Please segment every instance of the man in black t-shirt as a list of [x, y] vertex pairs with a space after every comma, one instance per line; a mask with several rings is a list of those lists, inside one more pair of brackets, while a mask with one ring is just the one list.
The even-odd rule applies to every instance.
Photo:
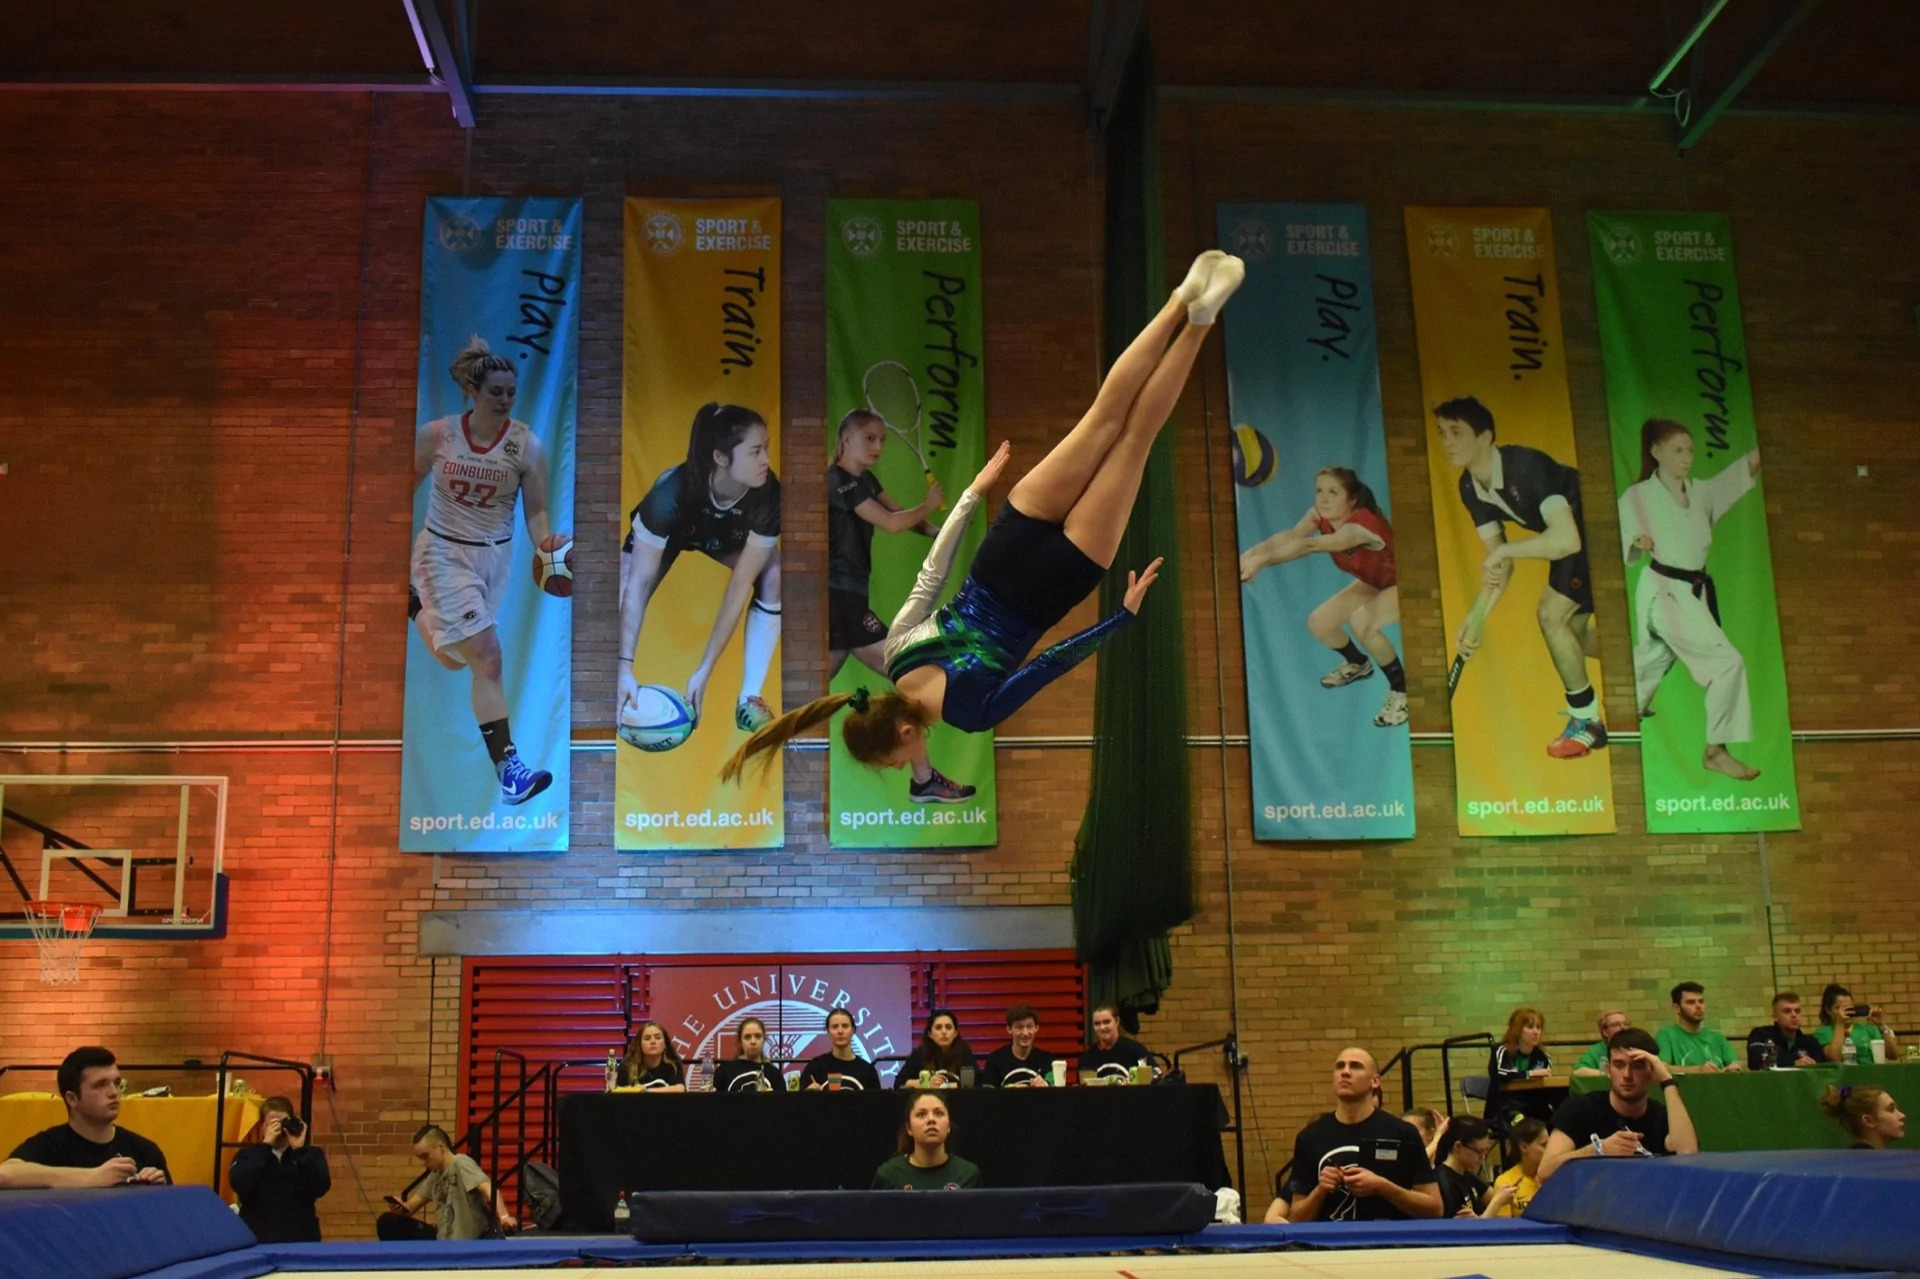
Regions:
[[[1543, 1183], [1571, 1158], [1690, 1154], [1699, 1150], [1693, 1126], [1670, 1068], [1659, 1056], [1653, 1036], [1640, 1029], [1626, 1029], [1615, 1035], [1608, 1045], [1609, 1090], [1570, 1097], [1553, 1115], [1548, 1145], [1536, 1179]], [[1664, 1094], [1664, 1106], [1653, 1101], [1649, 1095], [1656, 1087]]]
[[[1780, 992], [1772, 1000], [1773, 1022], [1750, 1031], [1747, 1037], [1748, 1063], [1750, 1069], [1762, 1069], [1768, 1066], [1793, 1067], [1817, 1065], [1823, 1061], [1823, 1050], [1818, 1040], [1802, 1031], [1802, 1012], [1800, 996], [1793, 992]], [[1764, 1060], [1764, 1049], [1768, 1044], [1775, 1050], [1770, 1064]]]
[[1091, 1021], [1095, 1042], [1081, 1054], [1078, 1063], [1078, 1075], [1080, 1084], [1124, 1084], [1130, 1082], [1130, 1072], [1143, 1061], [1151, 1062], [1149, 1051], [1136, 1041], [1122, 1035], [1117, 1005], [1101, 1004], [1093, 1009]]
[[1291, 1176], [1267, 1211], [1266, 1222], [1361, 1221], [1440, 1217], [1442, 1209], [1441, 1194], [1421, 1136], [1413, 1125], [1380, 1109], [1375, 1097], [1380, 1081], [1376, 1060], [1362, 1048], [1350, 1047], [1338, 1054], [1333, 1073], [1334, 1110], [1302, 1129], [1295, 1142]]
[[113, 1053], [102, 1047], [82, 1047], [68, 1054], [57, 1071], [58, 1086], [68, 1111], [68, 1122], [28, 1137], [0, 1166], [0, 1188], [67, 1188], [171, 1183], [165, 1158], [157, 1144], [116, 1124], [121, 1104], [121, 1077]]
[[[1442, 448], [1449, 463], [1460, 467], [1459, 495], [1487, 551], [1473, 613], [1456, 634], [1456, 654], [1469, 658], [1481, 642], [1484, 619], [1506, 591], [1516, 559], [1548, 560], [1548, 576], [1536, 609], [1541, 633], [1566, 693], [1567, 726], [1547, 747], [1550, 757], [1576, 759], [1608, 743], [1586, 662], [1598, 658], [1598, 640], [1592, 624], [1594, 605], [1577, 470], [1534, 448], [1496, 444], [1494, 416], [1478, 399], [1468, 396], [1446, 401], [1433, 409]], [[1513, 524], [1536, 535], [1516, 542], [1506, 539], [1505, 525]]]
[[1006, 1024], [1012, 1042], [989, 1054], [982, 1066], [981, 1083], [989, 1087], [1041, 1087], [1050, 1085], [1055, 1055], [1036, 1045], [1039, 1022], [1037, 1011], [1029, 1005], [1018, 1004], [1007, 1009]]

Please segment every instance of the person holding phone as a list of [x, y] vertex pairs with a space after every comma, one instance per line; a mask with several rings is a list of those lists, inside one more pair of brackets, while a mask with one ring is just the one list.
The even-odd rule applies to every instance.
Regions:
[[807, 1091], [879, 1091], [881, 1087], [878, 1071], [871, 1062], [859, 1056], [853, 1046], [855, 1026], [853, 1015], [846, 1008], [833, 1008], [826, 1017], [825, 1027], [831, 1045], [829, 1051], [810, 1060], [802, 1071], [801, 1088]]
[[1439, 1217], [1442, 1213], [1442, 1196], [1421, 1135], [1413, 1125], [1379, 1108], [1374, 1099], [1381, 1080], [1375, 1058], [1363, 1048], [1351, 1047], [1340, 1051], [1333, 1070], [1334, 1109], [1303, 1129], [1295, 1140], [1291, 1179], [1282, 1185], [1265, 1218], [1268, 1224], [1311, 1221], [1365, 1221]]
[[[462, 1240], [496, 1237], [518, 1225], [489, 1179], [470, 1155], [455, 1152], [446, 1131], [429, 1123], [415, 1132], [412, 1155], [427, 1173], [404, 1200], [390, 1195], [385, 1197], [390, 1210], [379, 1219], [376, 1233], [381, 1240], [425, 1239]], [[430, 1229], [415, 1218], [429, 1204], [434, 1207], [435, 1223]]]
[[[1821, 1025], [1814, 1034], [1828, 1063], [1840, 1063], [1845, 1061], [1845, 1045], [1850, 1040], [1854, 1044], [1857, 1063], [1868, 1064], [1879, 1060], [1897, 1061], [1900, 1053], [1898, 1041], [1882, 1009], [1878, 1006], [1855, 1004], [1851, 991], [1836, 983], [1825, 987], [1822, 994]], [[1874, 1056], [1873, 1045], [1877, 1041], [1884, 1044], [1881, 1057]]]
[[239, 1201], [239, 1215], [260, 1243], [320, 1242], [322, 1238], [316, 1205], [331, 1189], [330, 1169], [324, 1150], [310, 1144], [312, 1131], [297, 1115], [290, 1100], [276, 1095], [261, 1102], [257, 1143], [243, 1147], [230, 1163], [229, 1182]]
[[[1609, 1090], [1570, 1097], [1554, 1113], [1548, 1144], [1539, 1166], [1538, 1181], [1544, 1184], [1568, 1159], [1697, 1153], [1700, 1146], [1672, 1069], [1659, 1055], [1654, 1038], [1642, 1029], [1627, 1029], [1610, 1040], [1608, 1062]], [[1665, 1104], [1656, 1103], [1649, 1094], [1657, 1087]]]

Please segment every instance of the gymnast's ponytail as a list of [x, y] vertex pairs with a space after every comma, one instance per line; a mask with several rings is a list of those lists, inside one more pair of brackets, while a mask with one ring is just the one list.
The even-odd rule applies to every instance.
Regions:
[[1865, 1135], [1865, 1120], [1879, 1109], [1885, 1090], [1873, 1085], [1829, 1085], [1819, 1100], [1820, 1108], [1829, 1116], [1837, 1120], [1850, 1135], [1858, 1139]]
[[871, 695], [863, 687], [850, 694], [834, 694], [810, 702], [779, 717], [754, 732], [722, 768], [720, 775], [722, 781], [738, 781], [753, 757], [765, 754], [758, 767], [763, 772], [771, 763], [773, 751], [806, 730], [824, 722], [843, 707], [851, 710], [842, 727], [842, 738], [855, 759], [870, 766], [880, 767], [899, 745], [901, 724], [929, 727], [928, 718], [918, 705], [894, 692]]

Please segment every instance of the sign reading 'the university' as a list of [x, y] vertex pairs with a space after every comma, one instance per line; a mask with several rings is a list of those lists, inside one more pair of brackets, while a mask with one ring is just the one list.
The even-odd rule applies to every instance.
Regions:
[[745, 1018], [758, 1017], [767, 1028], [767, 1056], [785, 1064], [788, 1076], [797, 1075], [804, 1062], [829, 1050], [824, 1021], [831, 1010], [844, 1007], [854, 1018], [853, 1049], [858, 1056], [874, 1062], [883, 1083], [890, 1086], [900, 1062], [881, 1059], [903, 1057], [913, 1048], [911, 965], [897, 964], [745, 965], [659, 967], [652, 970], [648, 982], [650, 1018], [665, 1027], [683, 1061], [710, 1056], [720, 1062], [736, 1055], [738, 1027]]

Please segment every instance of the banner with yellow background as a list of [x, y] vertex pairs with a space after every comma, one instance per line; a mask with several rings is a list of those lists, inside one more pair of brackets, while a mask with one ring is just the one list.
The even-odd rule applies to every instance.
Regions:
[[1615, 826], [1593, 605], [1591, 565], [1575, 452], [1550, 215], [1546, 209], [1408, 207], [1405, 212], [1451, 690], [1459, 831], [1464, 835], [1529, 836], [1611, 832]]
[[719, 769], [752, 729], [780, 711], [780, 203], [776, 197], [715, 200], [627, 199], [625, 206], [624, 372], [615, 846], [622, 850], [779, 847], [784, 839], [781, 752], [736, 785], [719, 781]]

